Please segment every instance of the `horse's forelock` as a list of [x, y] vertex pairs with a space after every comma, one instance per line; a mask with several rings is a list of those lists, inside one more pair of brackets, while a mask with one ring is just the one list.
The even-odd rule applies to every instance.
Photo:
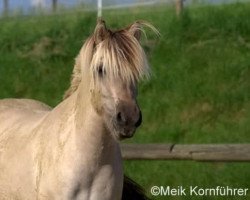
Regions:
[[76, 59], [71, 81], [71, 85], [69, 89], [65, 92], [64, 98], [66, 98], [76, 91], [81, 81], [82, 75], [82, 66], [89, 67], [93, 72], [93, 74], [97, 72], [101, 64], [108, 76], [121, 76], [122, 79], [129, 82], [133, 82], [137, 81], [142, 78], [149, 76], [149, 69], [146, 58], [145, 54], [139, 42], [139, 40], [143, 26], [146, 26], [150, 28], [155, 32], [158, 33], [156, 29], [150, 24], [146, 22], [140, 21], [135, 22], [130, 26], [126, 28], [116, 31], [112, 31], [107, 29], [104, 21], [99, 21], [95, 29], [94, 33], [85, 43]]
[[129, 82], [133, 82], [137, 81], [145, 76], [148, 76], [149, 72], [145, 54], [137, 39], [126, 31], [117, 31], [111, 33], [107, 38], [97, 45], [93, 59], [91, 65], [91, 70], [95, 73], [101, 65], [106, 72], [107, 76], [120, 76], [124, 80]]

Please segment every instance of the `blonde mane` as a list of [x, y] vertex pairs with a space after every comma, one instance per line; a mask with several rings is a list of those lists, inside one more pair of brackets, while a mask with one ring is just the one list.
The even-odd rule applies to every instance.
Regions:
[[137, 21], [127, 28], [119, 30], [113, 31], [106, 28], [104, 21], [100, 20], [96, 26], [95, 31], [93, 35], [87, 39], [75, 61], [70, 87], [64, 94], [64, 99], [68, 97], [77, 90], [82, 78], [82, 66], [88, 66], [92, 72], [93, 76], [101, 67], [103, 72], [106, 76], [111, 77], [115, 77], [119, 76], [125, 81], [135, 82], [145, 77], [149, 77], [150, 71], [144, 51], [141, 46], [139, 42], [141, 32], [143, 32], [142, 27], [146, 26], [152, 29], [156, 33], [158, 34], [158, 31], [150, 24], [146, 22], [142, 21]]

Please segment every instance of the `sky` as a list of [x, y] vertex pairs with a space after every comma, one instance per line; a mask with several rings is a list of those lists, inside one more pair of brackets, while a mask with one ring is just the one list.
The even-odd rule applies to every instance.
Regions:
[[[46, 8], [50, 8], [52, 0], [9, 0], [9, 9], [12, 10], [16, 10], [20, 9], [24, 11], [25, 13], [29, 11], [29, 10], [38, 6], [41, 6]], [[58, 4], [68, 7], [76, 5], [80, 3], [95, 4], [97, 0], [58, 0]], [[105, 4], [130, 3], [134, 1], [135, 0], [103, 0], [104, 5]], [[3, 0], [0, 0], [0, 12], [2, 12], [3, 8]]]
[[[10, 10], [21, 9], [26, 12], [32, 8], [33, 8], [40, 5], [41, 6], [46, 8], [50, 8], [52, 0], [9, 0], [9, 6]], [[67, 7], [75, 5], [80, 2], [86, 1], [87, 2], [91, 2], [91, 0], [58, 0], [58, 3], [61, 4], [62, 4]], [[0, 0], [0, 13], [3, 9], [3, 0]]]

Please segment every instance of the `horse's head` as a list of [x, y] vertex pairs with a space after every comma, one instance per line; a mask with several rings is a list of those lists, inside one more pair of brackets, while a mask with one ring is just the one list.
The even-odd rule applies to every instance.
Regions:
[[105, 22], [100, 20], [97, 24], [93, 37], [95, 46], [91, 64], [91, 70], [93, 74], [92, 95], [92, 104], [98, 113], [103, 116], [107, 128], [113, 133], [115, 137], [119, 139], [132, 137], [137, 127], [139, 127], [142, 121], [142, 115], [136, 99], [137, 97], [137, 82], [142, 78], [149, 75], [149, 70], [144, 52], [139, 43], [142, 28], [142, 24], [148, 26], [154, 29], [152, 26], [144, 22], [136, 22], [127, 28], [116, 31], [112, 31], [106, 28]]
[[[147, 26], [156, 31], [154, 27], [148, 23], [144, 22], [136, 22], [124, 29], [113, 31], [107, 29], [104, 21], [99, 20], [96, 26], [94, 33], [86, 42], [79, 56], [85, 61], [83, 72], [85, 75], [90, 73], [89, 80], [91, 99], [91, 104], [100, 117], [101, 116], [107, 129], [113, 134], [116, 139], [120, 139], [132, 137], [137, 127], [139, 127], [142, 121], [142, 115], [136, 99], [137, 97], [137, 84], [140, 79], [149, 75], [149, 69], [144, 52], [139, 42], [140, 37], [143, 25]], [[72, 85], [77, 85], [77, 82], [80, 82], [77, 75], [79, 70], [78, 65], [83, 67], [83, 64], [77, 64], [78, 60], [77, 58], [72, 83]], [[72, 91], [70, 89], [66, 94], [68, 97]]]

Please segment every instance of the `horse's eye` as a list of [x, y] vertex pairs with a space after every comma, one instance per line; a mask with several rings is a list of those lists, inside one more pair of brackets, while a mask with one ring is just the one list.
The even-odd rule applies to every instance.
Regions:
[[105, 72], [102, 65], [101, 64], [98, 68], [98, 74], [101, 78], [102, 77], [105, 75]]

